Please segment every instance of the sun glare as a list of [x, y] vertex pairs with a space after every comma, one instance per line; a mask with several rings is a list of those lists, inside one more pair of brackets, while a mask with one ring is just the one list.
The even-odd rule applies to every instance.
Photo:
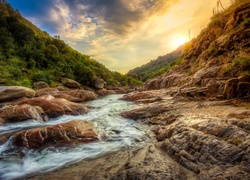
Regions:
[[188, 38], [180, 37], [178, 37], [176, 38], [171, 41], [171, 45], [173, 48], [177, 48], [187, 42], [188, 42]]

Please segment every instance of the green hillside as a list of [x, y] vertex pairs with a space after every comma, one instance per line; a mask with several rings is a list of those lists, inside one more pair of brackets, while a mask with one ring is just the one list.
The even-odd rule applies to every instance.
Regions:
[[141, 82], [128, 76], [125, 76], [117, 72], [113, 72], [107, 69], [104, 65], [89, 57], [78, 52], [67, 45], [60, 39], [51, 37], [48, 33], [42, 31], [30, 22], [21, 16], [18, 10], [14, 10], [11, 5], [4, 1], [0, 1], [0, 72], [0, 85], [17, 85], [30, 86], [33, 82], [41, 80], [47, 82], [52, 86], [57, 84], [61, 78], [65, 77], [73, 79], [77, 81], [83, 85], [90, 86], [92, 85], [92, 79], [96, 76], [105, 80], [108, 85], [121, 85], [119, 86], [136, 85], [141, 84]]
[[150, 62], [139, 67], [137, 67], [129, 71], [127, 74], [128, 75], [133, 77], [139, 79], [144, 82], [155, 77], [160, 75], [166, 72], [172, 67], [181, 63], [182, 59], [182, 54], [184, 50], [184, 46], [185, 45], [181, 46], [174, 51], [165, 55], [161, 56], [154, 60], [151, 60]]

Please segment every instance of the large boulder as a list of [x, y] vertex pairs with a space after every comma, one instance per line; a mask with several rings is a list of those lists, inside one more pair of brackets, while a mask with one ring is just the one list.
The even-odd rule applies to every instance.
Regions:
[[63, 98], [69, 100], [67, 101], [78, 102], [82, 102], [90, 100], [93, 100], [97, 98], [97, 96], [94, 92], [86, 90], [81, 90], [75, 89], [77, 90], [63, 89], [61, 87], [59, 91], [58, 88], [43, 88], [45, 89], [40, 89], [36, 91], [36, 95], [37, 97], [46, 95], [50, 95], [57, 98]]
[[34, 96], [35, 95], [35, 91], [29, 88], [18, 86], [0, 86], [0, 102], [4, 102], [13, 100], [24, 97], [30, 98]]
[[39, 89], [35, 91], [35, 96], [37, 97], [47, 95], [55, 96], [56, 94], [59, 90], [55, 88], [42, 88], [44, 89]]
[[103, 96], [112, 94], [116, 94], [116, 91], [112, 90], [107, 90], [105, 88], [101, 89], [100, 89], [94, 92], [99, 96]]
[[86, 143], [94, 141], [99, 139], [98, 138], [97, 133], [95, 132], [93, 123], [85, 121], [79, 120], [74, 120], [69, 122], [56, 125], [38, 128], [25, 131], [18, 133], [14, 136], [14, 143], [16, 146], [29, 148], [33, 149], [50, 146], [56, 146], [79, 143]]
[[68, 91], [60, 91], [55, 93], [55, 97], [58, 98], [63, 98], [69, 100], [67, 101], [78, 102], [82, 102], [96, 99], [97, 97], [97, 96], [94, 92], [86, 90], [70, 90]]
[[64, 77], [61, 81], [65, 87], [72, 88], [80, 88], [81, 85], [77, 82], [71, 79], [65, 78]]
[[107, 83], [102, 79], [97, 77], [96, 76], [93, 80], [94, 86], [96, 89], [103, 89], [105, 84]]
[[53, 96], [47, 95], [49, 96], [43, 96], [35, 98], [29, 99], [23, 99], [15, 103], [16, 104], [18, 105], [27, 104], [34, 106], [38, 106], [42, 108], [47, 115], [52, 118], [58, 117], [66, 114], [67, 115], [77, 115], [84, 114], [88, 112], [88, 110], [84, 105], [68, 101], [68, 100], [61, 98], [54, 98]]
[[[6, 123], [11, 122], [18, 122], [32, 119], [43, 122], [48, 120], [48, 118], [47, 116], [41, 107], [28, 105], [29, 104], [23, 104], [19, 106], [18, 105], [12, 106], [8, 106], [0, 110], [0, 118], [4, 119]], [[0, 124], [1, 126], [1, 121]]]
[[36, 89], [48, 88], [49, 86], [46, 82], [40, 81], [36, 82], [34, 82], [32, 86], [35, 90]]

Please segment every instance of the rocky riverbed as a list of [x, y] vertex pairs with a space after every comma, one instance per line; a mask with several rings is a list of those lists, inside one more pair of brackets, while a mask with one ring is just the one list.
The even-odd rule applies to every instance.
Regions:
[[136, 92], [126, 95], [122, 99], [139, 103], [137, 107], [129, 111], [121, 113], [122, 116], [133, 119], [152, 130], [154, 136], [148, 144], [140, 148], [123, 149], [98, 158], [86, 160], [49, 173], [34, 176], [25, 178], [32, 179], [58, 179], [67, 177], [73, 179], [208, 179], [250, 179], [250, 110], [242, 105], [239, 108], [239, 100], [207, 100], [199, 98], [191, 98], [180, 96], [170, 96], [172, 91], [168, 90], [155, 90], [151, 91]]

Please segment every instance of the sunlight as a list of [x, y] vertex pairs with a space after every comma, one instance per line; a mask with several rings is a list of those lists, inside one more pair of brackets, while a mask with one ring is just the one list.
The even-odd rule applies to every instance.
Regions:
[[188, 38], [182, 37], [178, 37], [174, 39], [173, 39], [170, 44], [172, 48], [173, 47], [175, 49], [187, 42], [189, 41]]

